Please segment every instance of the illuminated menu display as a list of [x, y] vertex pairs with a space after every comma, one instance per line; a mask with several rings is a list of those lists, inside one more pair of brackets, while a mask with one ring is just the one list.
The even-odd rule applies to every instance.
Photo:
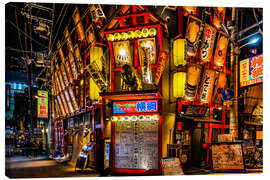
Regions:
[[156, 100], [146, 100], [144, 101], [125, 101], [113, 102], [113, 113], [116, 114], [120, 114], [137, 113], [154, 112], [158, 112], [158, 101]]
[[38, 90], [38, 116], [37, 114], [38, 118], [48, 118], [48, 93], [49, 92], [45, 91]]
[[146, 116], [144, 115], [136, 116], [113, 116], [112, 119], [118, 119], [114, 121], [115, 125], [114, 158], [115, 156], [114, 166], [115, 168], [132, 169], [158, 169], [159, 161], [158, 148], [159, 116], [157, 115]]
[[240, 87], [248, 86], [253, 84], [262, 83], [263, 81], [263, 56], [262, 54], [254, 57], [253, 57], [240, 61]]

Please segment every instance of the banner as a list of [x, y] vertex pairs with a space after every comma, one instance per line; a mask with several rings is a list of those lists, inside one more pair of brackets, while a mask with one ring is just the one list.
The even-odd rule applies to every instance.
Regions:
[[227, 49], [229, 40], [226, 34], [221, 32], [219, 32], [219, 34], [216, 46], [214, 58], [214, 65], [219, 67], [223, 67], [226, 57]]
[[73, 52], [73, 45], [71, 39], [69, 35], [68, 27], [66, 25], [65, 31], [64, 29], [64, 34], [66, 41], [67, 47], [69, 51]]
[[70, 111], [68, 112], [73, 113], [74, 113], [75, 109], [74, 111], [73, 105], [71, 101], [70, 94], [69, 96], [68, 89], [65, 89], [64, 92], [67, 103]]
[[200, 92], [200, 96], [199, 96], [201, 104], [202, 103], [210, 103], [212, 95], [214, 84], [216, 71], [209, 69], [205, 69], [204, 72], [203, 80], [202, 80]]
[[48, 118], [48, 91], [46, 91], [38, 90], [38, 103], [37, 101], [38, 106], [37, 117], [40, 118]]
[[220, 72], [219, 75], [215, 88], [213, 99], [213, 102], [216, 104], [222, 105], [222, 94], [226, 87], [227, 82], [227, 78], [225, 73]]
[[61, 87], [61, 92], [65, 87], [65, 85], [63, 80], [62, 73], [61, 74], [60, 69], [57, 73], [59, 78], [59, 80]]
[[78, 44], [75, 44], [74, 48], [75, 54], [75, 58], [77, 63], [78, 69], [79, 74], [83, 75], [84, 70], [83, 66], [84, 68], [84, 64], [81, 57], [80, 50]]
[[91, 23], [90, 25], [86, 31], [85, 34], [86, 32], [86, 39], [89, 45], [92, 46], [95, 44], [96, 40], [93, 26]]
[[60, 41], [58, 40], [57, 44], [57, 48], [60, 56], [60, 58], [63, 64], [65, 62], [65, 58], [61, 45]]
[[205, 24], [204, 29], [203, 36], [201, 44], [199, 58], [200, 56], [201, 61], [206, 63], [211, 61], [211, 60], [213, 53], [215, 40], [216, 34], [216, 29], [213, 27], [207, 24]]
[[69, 84], [69, 83], [67, 75], [65, 68], [63, 64], [61, 64], [60, 67], [62, 74], [65, 86], [66, 88]]
[[73, 80], [77, 80], [78, 78], [77, 66], [72, 52], [69, 52], [68, 55], [71, 68], [71, 69], [73, 76]]
[[217, 13], [214, 13], [213, 21], [213, 25], [219, 30], [221, 27], [221, 22], [224, 22], [226, 10], [226, 7], [217, 7], [216, 6], [215, 11], [217, 11]]
[[163, 72], [165, 68], [166, 64], [168, 60], [168, 52], [161, 50], [160, 51], [158, 61], [158, 67], [156, 71], [155, 78], [155, 84], [158, 85]]
[[68, 89], [71, 99], [71, 101], [76, 112], [77, 111], [79, 110], [79, 109], [77, 101], [74, 95], [73, 90], [71, 87], [71, 85]]
[[200, 81], [200, 77], [202, 68], [203, 67], [197, 64], [188, 64], [187, 72], [187, 76], [186, 93], [185, 100], [194, 101], [196, 96], [197, 91], [199, 82]]
[[80, 41], [83, 41], [85, 38], [85, 36], [83, 27], [80, 17], [80, 15], [77, 7], [74, 11], [73, 15], [73, 19], [75, 24], [78, 36]]
[[253, 84], [262, 83], [263, 81], [263, 54], [261, 54], [256, 56], [240, 61], [240, 87], [248, 86]]
[[68, 106], [68, 104], [65, 98], [64, 93], [65, 92], [61, 92], [60, 95], [61, 100], [63, 104], [64, 109], [65, 109], [66, 114], [67, 116], [70, 112]]
[[66, 61], [65, 64], [66, 73], [70, 84], [71, 83], [73, 82], [73, 78], [72, 73], [70, 68], [70, 64], [69, 61]]
[[195, 56], [198, 48], [198, 42], [200, 35], [200, 29], [202, 22], [202, 21], [193, 16], [190, 15], [188, 18], [188, 20], [186, 32], [185, 38], [187, 41], [187, 55], [190, 56]]
[[95, 63], [90, 63], [92, 64], [89, 64], [86, 68], [91, 77], [99, 88], [101, 89], [99, 90], [103, 90], [107, 86], [104, 78], [100, 72], [98, 70], [97, 65], [96, 67]]
[[116, 67], [119, 68], [123, 66], [125, 64], [133, 65], [132, 64], [130, 49], [130, 45], [129, 41], [121, 41], [119, 42], [113, 42], [113, 46], [115, 62]]

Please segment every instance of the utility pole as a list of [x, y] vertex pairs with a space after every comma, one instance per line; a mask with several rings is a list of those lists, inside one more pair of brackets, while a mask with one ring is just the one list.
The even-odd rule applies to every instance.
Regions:
[[[235, 94], [235, 96], [233, 102], [232, 108], [230, 112], [230, 133], [233, 135], [234, 139], [238, 139], [238, 56], [235, 52], [235, 46], [231, 41], [230, 62], [231, 71], [230, 84], [230, 88], [234, 90]], [[238, 9], [234, 7], [233, 9], [232, 7], [232, 19], [231, 17], [232, 22], [235, 22], [234, 26], [232, 29], [231, 35], [231, 39], [235, 40], [237, 32], [238, 32]]]

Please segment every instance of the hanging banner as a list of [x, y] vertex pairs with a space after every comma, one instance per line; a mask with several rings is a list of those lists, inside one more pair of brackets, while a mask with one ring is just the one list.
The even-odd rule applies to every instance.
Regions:
[[46, 91], [38, 90], [38, 99], [37, 106], [38, 104], [37, 117], [40, 118], [48, 118], [48, 91]]
[[60, 56], [60, 58], [63, 64], [65, 62], [65, 58], [61, 45], [60, 41], [58, 40], [57, 44], [57, 48]]
[[213, 25], [219, 30], [221, 27], [221, 22], [225, 23], [224, 22], [226, 10], [226, 7], [217, 7], [213, 9], [218, 13], [214, 13], [213, 21]]
[[61, 92], [60, 95], [61, 100], [63, 104], [64, 109], [65, 109], [66, 114], [67, 116], [70, 112], [68, 106], [68, 104], [64, 96], [64, 92]]
[[61, 91], [60, 84], [57, 73], [56, 71], [54, 74], [55, 83], [57, 94]]
[[219, 32], [219, 34], [216, 46], [214, 58], [214, 65], [219, 67], [223, 67], [226, 57], [227, 49], [229, 40], [226, 34], [221, 32]]
[[92, 46], [95, 44], [96, 40], [93, 26], [91, 23], [90, 25], [86, 31], [85, 34], [86, 32], [86, 39], [89, 45]]
[[188, 18], [188, 20], [186, 32], [185, 38], [187, 41], [187, 55], [193, 57], [191, 56], [195, 56], [198, 48], [200, 32], [200, 28], [202, 23], [202, 21], [195, 17], [190, 15]]
[[227, 78], [225, 73], [220, 72], [219, 75], [216, 86], [215, 85], [215, 90], [213, 98], [214, 98], [213, 101], [215, 104], [222, 105], [222, 94], [226, 87], [227, 82]]
[[78, 78], [77, 66], [73, 55], [72, 52], [69, 52], [68, 55], [71, 68], [71, 69], [73, 76], [73, 80], [77, 80]]
[[200, 81], [200, 77], [202, 68], [203, 67], [197, 64], [188, 64], [187, 72], [187, 76], [186, 93], [185, 100], [194, 101], [196, 96], [197, 91], [199, 82]]
[[64, 31], [64, 35], [66, 40], [67, 46], [69, 51], [73, 52], [73, 46], [69, 33], [67, 25]]
[[66, 87], [65, 86], [63, 79], [62, 74], [60, 71], [60, 69], [57, 73], [58, 75], [61, 87], [61, 91], [62, 90]]
[[65, 65], [66, 73], [70, 84], [71, 83], [73, 82], [73, 78], [72, 73], [70, 68], [70, 64], [68, 60], [66, 60]]
[[183, 16], [194, 15], [196, 15], [197, 7], [193, 6], [183, 6]]
[[176, 39], [175, 41], [174, 39], [173, 46], [173, 55], [174, 65], [177, 66], [182, 65], [182, 66], [186, 65], [186, 55], [187, 41], [184, 39]]
[[148, 100], [144, 101], [125, 101], [113, 102], [113, 114], [124, 114], [137, 113], [154, 112], [158, 112], [158, 101], [156, 100]]
[[81, 57], [80, 50], [78, 44], [75, 44], [74, 48], [75, 54], [75, 58], [77, 63], [79, 75], [80, 73], [82, 75], [84, 71], [83, 66], [82, 58]]
[[93, 4], [95, 5], [90, 5], [90, 12], [92, 19], [93, 22], [97, 23], [100, 19], [101, 18], [105, 18], [105, 15], [100, 5], [101, 4]]
[[129, 41], [121, 41], [119, 42], [113, 42], [113, 46], [115, 62], [116, 67], [119, 68], [123, 66], [125, 64], [133, 65], [132, 64], [130, 49], [130, 45]]
[[55, 117], [58, 118], [59, 118], [61, 114], [59, 105], [58, 104], [56, 97], [54, 100], [55, 107], [54, 105], [55, 112], [54, 110], [55, 114]]
[[71, 101], [70, 94], [69, 96], [68, 89], [65, 89], [64, 92], [67, 103], [70, 111], [68, 112], [73, 113], [74, 113], [75, 109], [74, 111], [73, 105]]
[[61, 64], [60, 67], [62, 74], [62, 75], [64, 82], [66, 88], [69, 84], [69, 83], [67, 75], [65, 68], [63, 64]]
[[213, 54], [215, 40], [216, 34], [216, 29], [213, 27], [205, 23], [203, 35], [201, 44], [199, 58], [200, 56], [201, 61], [205, 63], [210, 62]]
[[99, 88], [101, 89], [99, 90], [103, 90], [107, 86], [104, 78], [100, 72], [95, 64], [95, 62], [94, 62], [90, 64], [86, 67], [86, 68], [91, 77]]
[[168, 60], [168, 52], [161, 50], [160, 51], [158, 61], [158, 67], [156, 71], [155, 78], [155, 84], [158, 85], [163, 72], [165, 68], [166, 64]]
[[68, 89], [69, 95], [70, 93], [71, 101], [75, 110], [76, 111], [80, 110], [79, 109], [77, 101], [74, 95], [73, 90], [71, 87], [71, 85]]
[[248, 86], [251, 85], [264, 82], [263, 81], [263, 54], [261, 54], [256, 56], [240, 61], [240, 87]]
[[73, 19], [75, 24], [78, 36], [80, 41], [83, 41], [85, 38], [85, 36], [83, 27], [80, 17], [80, 15], [77, 7], [74, 11], [73, 15]]
[[212, 95], [214, 84], [216, 71], [209, 69], [205, 69], [204, 72], [202, 83], [201, 82], [200, 96], [199, 96], [201, 104], [202, 103], [210, 103]]

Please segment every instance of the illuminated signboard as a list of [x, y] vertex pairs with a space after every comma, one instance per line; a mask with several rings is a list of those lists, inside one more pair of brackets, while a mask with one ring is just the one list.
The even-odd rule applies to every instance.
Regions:
[[48, 92], [46, 91], [38, 90], [38, 112], [37, 117], [40, 118], [48, 118]]
[[126, 101], [114, 102], [113, 105], [113, 113], [115, 114], [119, 114], [136, 113], [155, 112], [159, 111], [158, 110], [158, 101], [156, 100], [147, 100], [145, 101]]
[[262, 83], [263, 81], [263, 56], [262, 54], [240, 61], [240, 87], [248, 86], [253, 84]]

